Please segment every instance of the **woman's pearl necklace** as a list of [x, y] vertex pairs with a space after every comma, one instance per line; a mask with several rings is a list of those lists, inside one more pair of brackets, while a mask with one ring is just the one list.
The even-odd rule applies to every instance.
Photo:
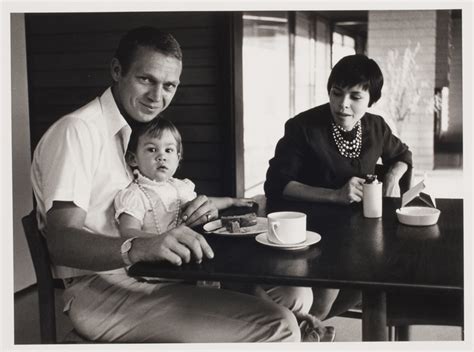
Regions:
[[347, 131], [333, 122], [332, 125], [332, 134], [338, 150], [341, 155], [347, 158], [358, 158], [360, 155], [362, 143], [362, 128], [360, 120], [356, 123], [355, 128], [357, 129], [355, 138], [349, 141], [344, 138], [341, 132], [348, 132]]
[[[157, 232], [157, 234], [161, 234], [162, 232], [158, 219], [158, 215], [153, 203], [152, 199], [150, 195], [143, 185], [139, 184], [138, 177], [133, 181], [136, 183], [138, 187], [144, 194], [148, 200], [149, 201], [152, 212], [155, 228]], [[179, 219], [180, 219], [181, 201], [179, 191], [177, 187], [175, 186], [171, 180], [165, 181], [170, 184], [176, 191], [177, 195], [177, 205], [175, 213], [175, 217], [173, 222], [175, 225], [173, 228], [178, 226], [180, 222]]]

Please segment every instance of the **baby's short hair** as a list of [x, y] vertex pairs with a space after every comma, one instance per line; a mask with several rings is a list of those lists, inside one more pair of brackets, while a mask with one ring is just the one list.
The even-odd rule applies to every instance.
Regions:
[[337, 86], [343, 88], [360, 85], [365, 89], [369, 91], [370, 96], [369, 107], [380, 99], [382, 87], [384, 82], [383, 75], [379, 66], [375, 61], [362, 54], [358, 54], [354, 55], [346, 56], [339, 60], [333, 68], [328, 79], [327, 88], [328, 94], [333, 86]]
[[160, 116], [157, 116], [152, 120], [146, 123], [137, 124], [133, 127], [128, 147], [128, 152], [135, 153], [137, 149], [138, 145], [138, 141], [141, 136], [147, 135], [151, 137], [161, 137], [164, 132], [167, 131], [171, 133], [175, 139], [177, 143], [177, 151], [180, 155], [181, 160], [182, 159], [183, 153], [182, 138], [180, 132], [172, 122]]

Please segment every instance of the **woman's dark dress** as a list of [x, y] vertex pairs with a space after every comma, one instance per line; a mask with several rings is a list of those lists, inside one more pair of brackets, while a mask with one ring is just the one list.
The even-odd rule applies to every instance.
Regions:
[[286, 122], [284, 135], [277, 144], [274, 157], [270, 160], [264, 187], [266, 196], [270, 198], [278, 198], [282, 196], [283, 189], [291, 181], [297, 181], [307, 185], [312, 186], [335, 189], [341, 188], [352, 176], [364, 177], [368, 174], [374, 174], [375, 165], [380, 156], [384, 165], [391, 165], [398, 161], [402, 161], [412, 167], [412, 154], [406, 145], [393, 135], [391, 130], [381, 116], [367, 113], [361, 118], [362, 134], [362, 146], [360, 156], [354, 159], [346, 158], [340, 154], [333, 138], [331, 125], [332, 119], [329, 102], [301, 113]]

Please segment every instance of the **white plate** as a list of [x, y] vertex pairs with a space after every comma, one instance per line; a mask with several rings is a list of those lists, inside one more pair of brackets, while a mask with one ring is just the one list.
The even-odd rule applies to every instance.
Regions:
[[397, 217], [400, 222], [407, 225], [416, 226], [428, 226], [436, 224], [440, 215], [440, 210], [435, 208], [428, 207], [408, 206], [396, 210]]
[[226, 228], [222, 226], [222, 223], [220, 219], [212, 221], [204, 225], [203, 228], [206, 232], [215, 234], [219, 235], [232, 236], [252, 236], [267, 231], [268, 223], [267, 218], [263, 217], [257, 217], [257, 224], [252, 226], [246, 227], [241, 228], [241, 233], [235, 233], [229, 232]]
[[262, 233], [255, 237], [256, 241], [264, 245], [280, 249], [287, 250], [296, 250], [305, 248], [320, 241], [321, 237], [317, 232], [307, 231], [307, 237], [305, 242], [290, 245], [284, 244], [278, 244], [271, 242], [267, 239], [267, 232]]

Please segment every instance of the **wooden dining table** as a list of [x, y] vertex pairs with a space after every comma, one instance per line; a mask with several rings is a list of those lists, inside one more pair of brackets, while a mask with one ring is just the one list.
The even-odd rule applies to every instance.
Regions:
[[264, 209], [260, 209], [260, 215], [281, 210], [301, 211], [307, 214], [307, 230], [319, 233], [322, 239], [317, 243], [299, 250], [284, 250], [264, 245], [256, 241], [254, 236], [204, 234], [215, 253], [214, 259], [203, 260], [200, 264], [190, 263], [177, 266], [167, 263], [140, 262], [129, 267], [129, 275], [194, 280], [230, 281], [261, 284], [358, 289], [362, 291], [362, 340], [367, 341], [387, 341], [387, 294], [425, 294], [436, 295], [463, 294], [463, 199], [436, 199], [436, 206], [442, 211], [437, 224], [423, 227], [410, 226], [399, 223], [395, 212], [401, 202], [400, 198], [383, 198], [383, 214], [381, 218], [364, 218], [361, 203], [348, 206], [315, 203], [280, 201], [267, 201]]

